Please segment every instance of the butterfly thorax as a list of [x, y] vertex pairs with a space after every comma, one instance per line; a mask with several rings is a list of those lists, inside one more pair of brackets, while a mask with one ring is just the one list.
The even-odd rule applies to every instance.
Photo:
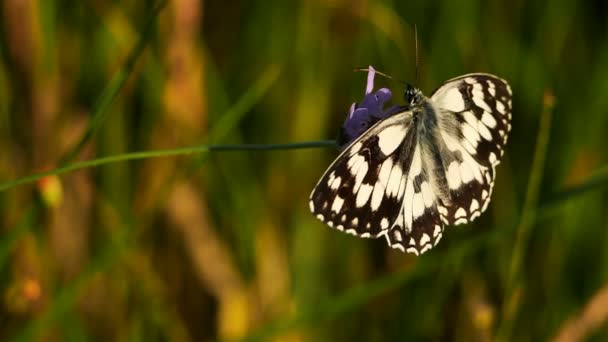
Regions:
[[444, 122], [446, 118], [440, 116], [440, 109], [436, 108], [431, 100], [423, 95], [418, 89], [417, 94], [412, 100], [409, 105], [409, 109], [412, 113], [413, 128], [415, 126], [417, 146], [419, 146], [422, 157], [422, 162], [424, 165], [422, 169], [423, 173], [422, 177], [427, 181], [441, 202], [446, 204], [451, 202], [451, 198], [445, 174], [446, 161], [442, 156], [453, 153], [448, 151], [443, 141], [440, 137], [440, 126], [445, 126]]

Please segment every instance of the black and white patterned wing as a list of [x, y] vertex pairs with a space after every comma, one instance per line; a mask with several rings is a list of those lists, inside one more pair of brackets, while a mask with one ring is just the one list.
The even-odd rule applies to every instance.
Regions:
[[447, 148], [442, 155], [443, 165], [450, 194], [450, 202], [441, 204], [439, 208], [443, 222], [450, 224], [460, 224], [470, 222], [480, 215], [488, 206], [493, 188], [496, 166], [500, 163], [511, 127], [511, 112], [512, 96], [511, 89], [507, 82], [493, 75], [476, 73], [465, 75], [448, 81], [435, 91], [430, 99], [439, 110], [441, 139]]
[[424, 139], [418, 139], [418, 142], [414, 148], [410, 165], [407, 175], [404, 179], [404, 196], [401, 209], [391, 227], [385, 236], [390, 247], [418, 255], [428, 251], [440, 241], [443, 233], [443, 225], [440, 218], [439, 207], [441, 203], [440, 194], [437, 181], [436, 169], [434, 160], [429, 158], [433, 149]]
[[347, 147], [337, 158], [321, 178], [311, 194], [309, 203], [311, 212], [319, 219], [331, 227], [361, 237], [378, 237], [384, 235], [391, 247], [418, 254], [429, 249], [439, 241], [443, 229], [432, 191], [426, 181], [420, 149], [417, 142], [416, 130], [413, 126], [412, 112], [406, 111], [389, 117], [377, 123]]

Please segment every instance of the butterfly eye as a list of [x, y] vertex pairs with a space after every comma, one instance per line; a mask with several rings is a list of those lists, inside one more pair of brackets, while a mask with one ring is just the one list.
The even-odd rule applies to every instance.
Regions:
[[416, 92], [414, 87], [410, 86], [412, 85], [407, 84], [406, 87], [404, 94], [404, 96], [406, 103], [410, 104], [414, 101]]

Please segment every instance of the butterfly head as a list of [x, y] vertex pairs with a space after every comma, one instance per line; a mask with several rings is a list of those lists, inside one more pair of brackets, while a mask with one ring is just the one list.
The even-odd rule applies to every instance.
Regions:
[[412, 107], [421, 103], [423, 99], [423, 95], [421, 91], [418, 89], [408, 84], [407, 83], [404, 93], [404, 97], [407, 106]]

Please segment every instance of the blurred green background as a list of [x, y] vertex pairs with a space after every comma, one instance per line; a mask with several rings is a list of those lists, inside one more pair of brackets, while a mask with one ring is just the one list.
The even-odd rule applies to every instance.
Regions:
[[[514, 92], [513, 129], [488, 211], [472, 225], [448, 228], [440, 245], [420, 258], [389, 249], [383, 240], [358, 239], [327, 228], [308, 212], [308, 194], [338, 151], [331, 148], [266, 151], [197, 153], [104, 164], [16, 186], [5, 182], [0, 197], [0, 340], [149, 340], [198, 341], [245, 339], [278, 341], [395, 340], [450, 340], [469, 341], [608, 340], [608, 240], [607, 155], [605, 147], [608, 127], [608, 6], [605, 1], [449, 1], [236, 1], [170, 0], [162, 4], [140, 0], [119, 1], [3, 0], [0, 9], [0, 183], [89, 159], [140, 151], [193, 147], [208, 143], [285, 143], [334, 139], [351, 103], [362, 99], [366, 75], [351, 70], [369, 65], [408, 82], [414, 83], [414, 24], [418, 25], [420, 87], [427, 95], [445, 80], [469, 72], [491, 72], [509, 81]], [[390, 86], [400, 103], [401, 85], [378, 79], [377, 85]]]

